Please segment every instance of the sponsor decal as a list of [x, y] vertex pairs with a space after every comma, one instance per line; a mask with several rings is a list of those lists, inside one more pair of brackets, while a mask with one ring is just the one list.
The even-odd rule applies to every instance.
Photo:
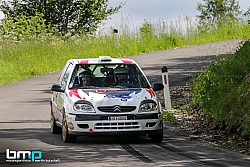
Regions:
[[103, 97], [112, 98], [121, 98], [121, 101], [126, 101], [131, 98], [133, 97], [129, 96], [130, 92], [126, 93], [120, 92], [113, 92], [108, 94], [107, 94]]
[[131, 98], [133, 97], [129, 95], [133, 93], [137, 94], [141, 92], [141, 89], [127, 89], [125, 90], [106, 90], [105, 93], [108, 93], [103, 97], [112, 98], [121, 98], [121, 101], [126, 101]]

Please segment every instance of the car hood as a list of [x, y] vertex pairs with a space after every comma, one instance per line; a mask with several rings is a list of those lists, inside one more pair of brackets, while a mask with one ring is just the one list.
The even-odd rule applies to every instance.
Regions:
[[156, 95], [152, 88], [128, 88], [126, 89], [72, 89], [67, 91], [69, 92], [66, 92], [73, 103], [80, 100], [86, 100], [92, 103], [94, 107], [101, 106], [109, 106], [118, 105], [125, 106], [129, 105], [138, 106], [143, 100], [150, 99], [156, 101]]

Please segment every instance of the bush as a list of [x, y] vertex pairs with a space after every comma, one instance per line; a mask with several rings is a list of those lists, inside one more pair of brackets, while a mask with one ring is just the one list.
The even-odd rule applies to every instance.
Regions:
[[192, 87], [193, 91], [193, 98], [191, 104], [202, 108], [202, 112], [212, 119], [215, 124], [220, 123], [224, 123], [229, 128], [231, 132], [239, 132], [243, 135], [250, 133], [250, 104], [248, 100], [250, 99], [249, 90], [250, 86], [249, 82], [250, 68], [250, 41], [248, 40], [243, 43], [243, 45], [237, 49], [236, 53], [232, 55], [228, 55], [224, 58], [219, 58], [208, 66], [204, 73], [201, 73], [198, 77], [193, 79], [193, 83]]
[[170, 111], [166, 111], [162, 113], [164, 114], [162, 116], [164, 120], [174, 124], [178, 123], [177, 122], [177, 120], [173, 113], [170, 112]]
[[153, 29], [151, 24], [147, 22], [145, 22], [145, 24], [144, 22], [140, 28], [140, 32], [141, 38], [145, 39], [146, 38], [151, 38], [153, 35]]

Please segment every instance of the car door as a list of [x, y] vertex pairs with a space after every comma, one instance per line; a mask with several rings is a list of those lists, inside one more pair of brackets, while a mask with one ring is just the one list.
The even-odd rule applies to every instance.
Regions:
[[[65, 93], [63, 92], [54, 92], [53, 94], [54, 98], [55, 108], [55, 113], [54, 113], [56, 121], [60, 124], [62, 124], [62, 115], [65, 101], [67, 97]], [[67, 63], [65, 67], [62, 71], [57, 83], [57, 84], [61, 86], [62, 90], [65, 90], [68, 86], [68, 82], [69, 78], [71, 75], [73, 68], [73, 64], [71, 63]]]

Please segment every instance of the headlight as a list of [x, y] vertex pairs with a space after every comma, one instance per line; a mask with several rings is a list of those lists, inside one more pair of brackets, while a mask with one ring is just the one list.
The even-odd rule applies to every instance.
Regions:
[[75, 110], [79, 112], [94, 113], [95, 111], [92, 105], [90, 104], [76, 103], [75, 103], [73, 107], [74, 109]]
[[140, 106], [139, 111], [140, 112], [145, 112], [156, 111], [157, 110], [157, 106], [156, 102], [149, 100], [150, 101], [147, 100], [145, 101], [143, 101]]

